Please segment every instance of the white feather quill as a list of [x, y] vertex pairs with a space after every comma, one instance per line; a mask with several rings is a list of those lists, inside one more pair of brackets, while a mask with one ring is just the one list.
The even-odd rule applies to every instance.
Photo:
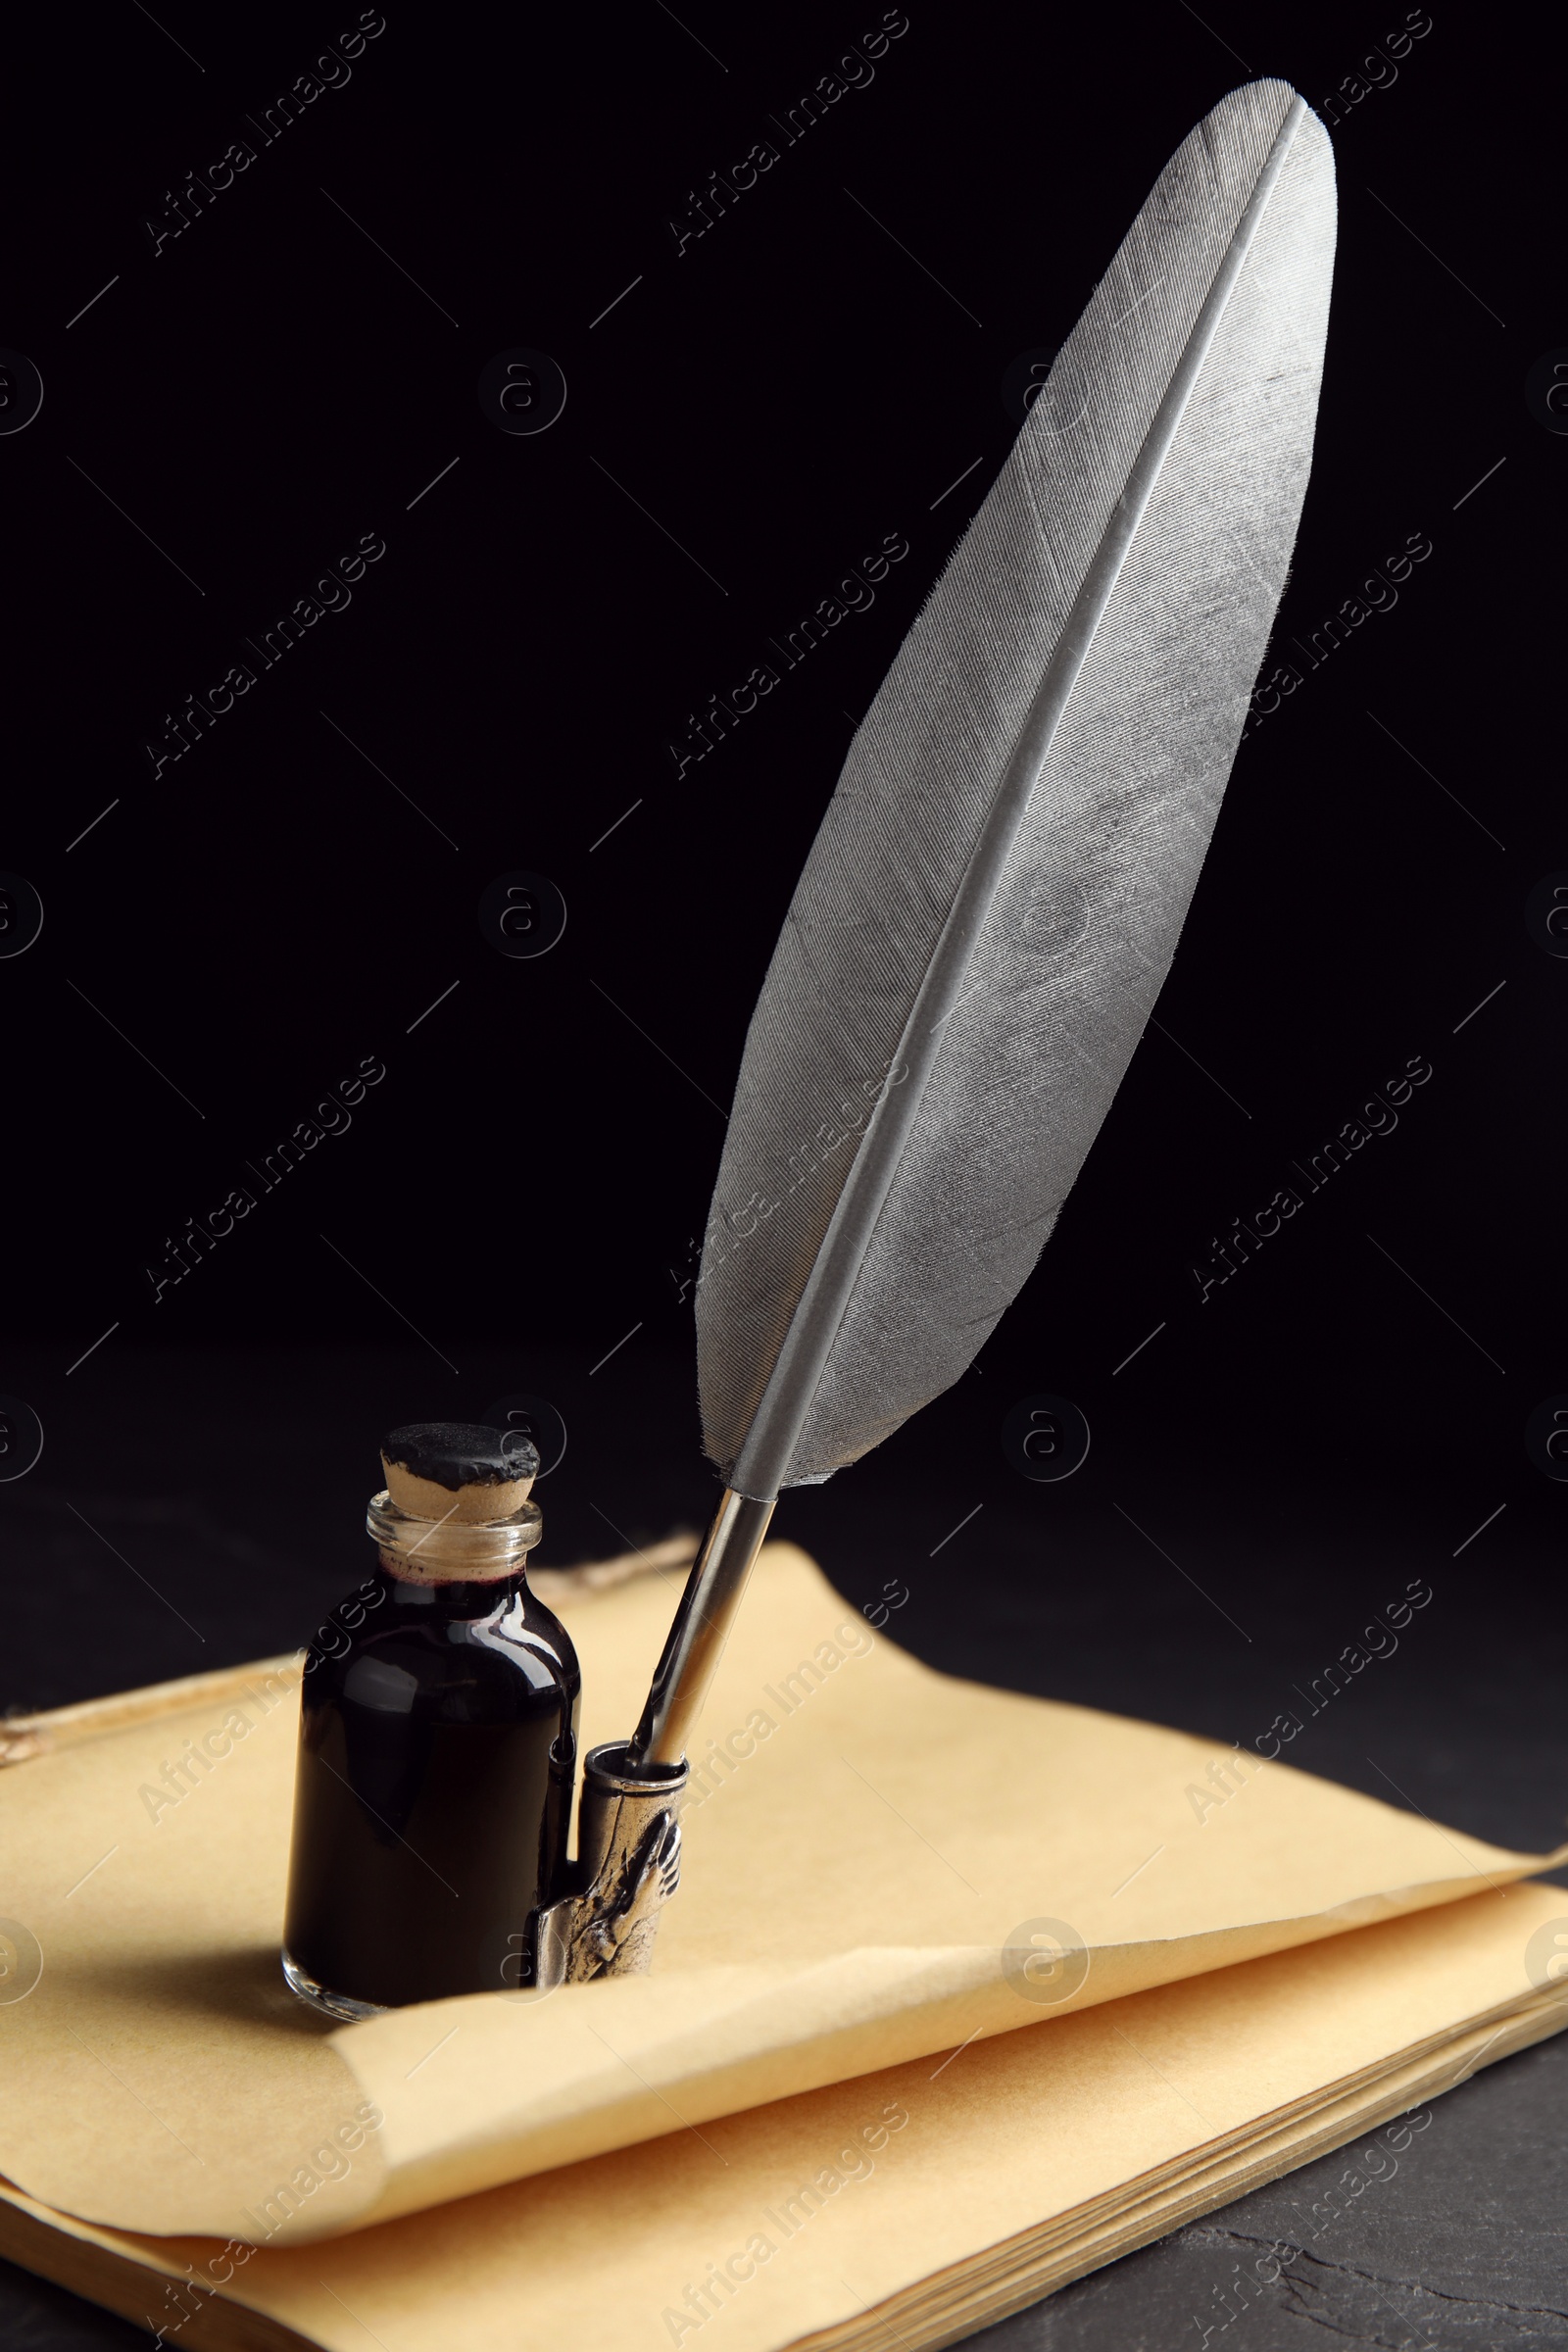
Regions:
[[1056, 361], [997, 480], [895, 661], [856, 739], [799, 885], [750, 1027], [696, 1297], [704, 1441], [729, 1490], [673, 1629], [633, 1752], [676, 1757], [773, 1500], [787, 1484], [819, 1480], [868, 1450], [962, 1373], [1032, 1268], [1113, 1096], [1164, 979], [1210, 835], [1285, 578], [1310, 466], [1335, 240], [1334, 173], [1327, 133], [1288, 85], [1260, 80], [1230, 93], [1187, 138], [1163, 172]]

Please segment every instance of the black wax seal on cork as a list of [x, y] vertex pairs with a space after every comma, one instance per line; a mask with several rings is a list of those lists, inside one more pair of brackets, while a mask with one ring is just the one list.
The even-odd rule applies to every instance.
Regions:
[[380, 1447], [391, 1501], [401, 1510], [417, 1516], [479, 1523], [508, 1519], [524, 1505], [540, 1466], [537, 1448], [525, 1438], [490, 1425], [432, 1422], [401, 1426], [388, 1434]]
[[529, 1441], [491, 1425], [433, 1422], [406, 1425], [391, 1431], [380, 1445], [383, 1458], [453, 1492], [466, 1486], [509, 1484], [515, 1480], [538, 1475], [539, 1453]]

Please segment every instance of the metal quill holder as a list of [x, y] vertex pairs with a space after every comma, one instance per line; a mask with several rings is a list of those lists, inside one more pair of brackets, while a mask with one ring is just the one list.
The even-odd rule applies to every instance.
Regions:
[[542, 1990], [612, 1975], [647, 1972], [662, 1910], [679, 1885], [681, 1841], [678, 1812], [690, 1774], [686, 1760], [634, 1777], [625, 1770], [626, 1746], [612, 1741], [592, 1749], [585, 1760], [574, 1875], [580, 1886], [534, 1915], [533, 1982]]
[[584, 1767], [572, 1889], [534, 1916], [532, 1982], [540, 1990], [612, 1975], [648, 1971], [663, 1906], [679, 1886], [681, 1847], [679, 1809], [690, 1777], [685, 1745], [774, 1507], [726, 1491], [706, 1543], [689, 1576], [637, 1733], [631, 1741], [603, 1743], [589, 1752]]

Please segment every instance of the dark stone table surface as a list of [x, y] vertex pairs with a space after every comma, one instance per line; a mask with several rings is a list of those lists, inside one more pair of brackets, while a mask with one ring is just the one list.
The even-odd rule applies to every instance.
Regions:
[[[1068, 1485], [1033, 1487], [1013, 1476], [995, 1442], [996, 1404], [974, 1380], [852, 1472], [787, 1498], [778, 1522], [858, 1604], [897, 1581], [909, 1598], [888, 1629], [920, 1655], [972, 1677], [1249, 1741], [1383, 1601], [1423, 1576], [1435, 1593], [1400, 1647], [1308, 1722], [1289, 1760], [1497, 1842], [1539, 1852], [1562, 1839], [1568, 1765], [1560, 1573], [1549, 1536], [1531, 1531], [1455, 1554], [1421, 1509], [1377, 1488], [1358, 1494], [1307, 1479], [1297, 1494], [1169, 1452], [1092, 1459]], [[34, 1471], [0, 1490], [6, 1640], [0, 1706], [42, 1707], [292, 1647], [363, 1572], [363, 1515], [380, 1428], [437, 1410], [474, 1419], [501, 1394], [525, 1386], [559, 1403], [570, 1432], [565, 1459], [538, 1492], [547, 1526], [540, 1565], [563, 1565], [700, 1523], [713, 1492], [693, 1441], [690, 1361], [629, 1364], [590, 1385], [579, 1367], [535, 1352], [524, 1381], [513, 1361], [468, 1350], [458, 1394], [433, 1394], [428, 1359], [412, 1350], [299, 1350], [120, 1355], [87, 1393], [66, 1389], [54, 1351], [10, 1354], [7, 1380], [43, 1414], [46, 1448]], [[1334, 2342], [1414, 2352], [1568, 2345], [1568, 2036], [1508, 2058], [1439, 2100], [1397, 2167], [1314, 2235], [1309, 2216], [1355, 2156], [1332, 2153], [972, 2338], [996, 2352], [1305, 2352]], [[146, 2339], [141, 2330], [0, 2263], [2, 2352], [74, 2352]], [[1233, 2284], [1273, 2248], [1279, 2277], [1242, 2298]]]

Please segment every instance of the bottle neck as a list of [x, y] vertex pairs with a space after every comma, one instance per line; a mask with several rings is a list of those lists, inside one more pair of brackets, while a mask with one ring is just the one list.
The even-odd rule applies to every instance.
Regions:
[[410, 1615], [431, 1623], [451, 1619], [478, 1620], [491, 1617], [520, 1596], [525, 1602], [533, 1600], [522, 1562], [506, 1574], [482, 1578], [445, 1578], [438, 1581], [416, 1579], [390, 1569], [384, 1552], [378, 1559], [374, 1577], [384, 1595], [383, 1604], [401, 1615]]
[[453, 1607], [448, 1613], [484, 1614], [503, 1597], [501, 1586], [520, 1586], [527, 1554], [541, 1539], [542, 1519], [538, 1504], [527, 1499], [508, 1517], [488, 1522], [466, 1522], [454, 1516], [425, 1518], [400, 1508], [384, 1490], [369, 1499], [366, 1528], [376, 1544], [380, 1568], [389, 1585], [410, 1592], [470, 1592], [476, 1588], [495, 1588], [494, 1600], [484, 1599], [476, 1610]]

